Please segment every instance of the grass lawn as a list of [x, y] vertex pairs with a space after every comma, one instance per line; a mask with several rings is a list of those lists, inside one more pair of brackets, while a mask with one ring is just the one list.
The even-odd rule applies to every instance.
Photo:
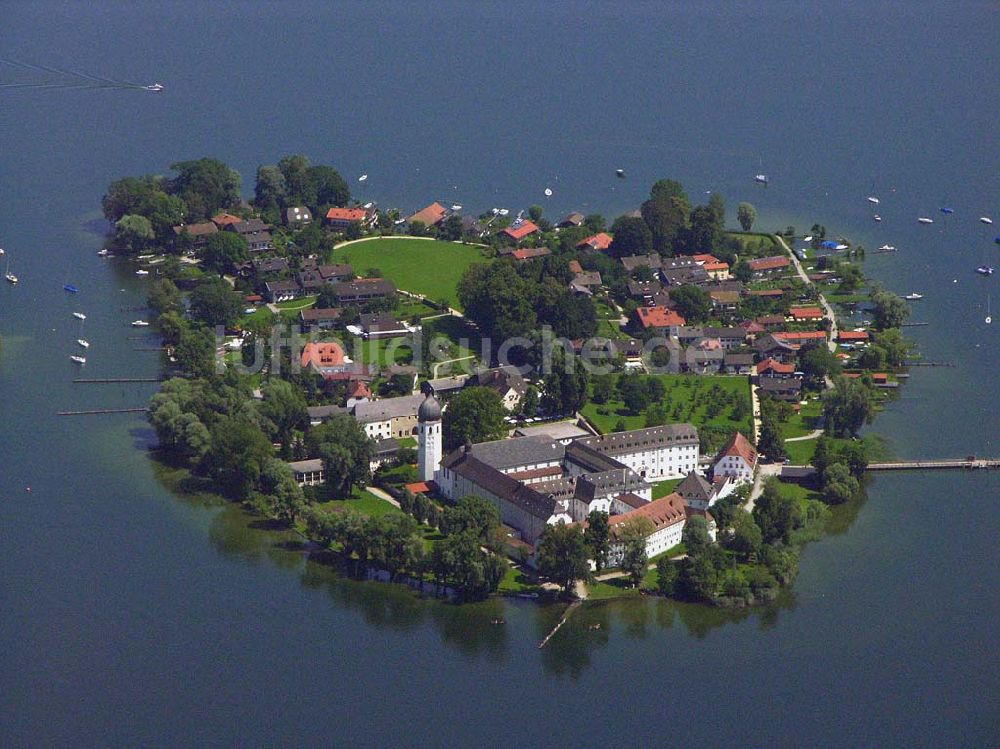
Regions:
[[321, 506], [325, 508], [340, 510], [352, 509], [364, 515], [377, 517], [391, 513], [397, 513], [401, 512], [398, 508], [386, 501], [362, 489], [355, 488], [350, 498], [344, 499], [335, 499], [322, 502]]
[[805, 465], [810, 464], [818, 439], [807, 440], [785, 443], [785, 451], [792, 465]]
[[274, 305], [281, 310], [298, 311], [310, 308], [315, 304], [317, 298], [316, 294], [304, 297], [277, 303]]
[[[748, 378], [741, 376], [708, 376], [663, 374], [650, 376], [660, 379], [666, 387], [666, 395], [663, 400], [667, 413], [667, 423], [690, 422], [700, 429], [709, 427], [714, 431], [728, 434], [737, 429], [748, 435], [752, 433], [749, 403], [750, 396]], [[591, 401], [582, 408], [583, 415], [602, 433], [612, 432], [619, 421], [623, 422], [626, 430], [646, 427], [646, 413], [629, 414], [615, 393], [607, 403], [599, 405]], [[734, 407], [729, 401], [736, 396], [746, 401], [745, 419], [735, 420], [733, 416]], [[713, 396], [713, 389], [717, 387], [717, 394]], [[720, 402], [724, 404], [721, 408], [715, 405]]]
[[633, 596], [640, 596], [640, 590], [636, 588], [625, 587], [632, 583], [625, 578], [621, 578], [605, 582], [596, 581], [591, 583], [587, 583], [588, 600], [601, 600]]
[[498, 588], [498, 592], [502, 594], [533, 593], [538, 593], [542, 591], [542, 587], [531, 581], [519, 568], [513, 566], [509, 566], [505, 575]]
[[[648, 590], [656, 590], [658, 579], [658, 574], [655, 567], [647, 570], [643, 578], [642, 587]], [[686, 553], [686, 549], [683, 542], [655, 557], [650, 559], [650, 563], [655, 563], [659, 558], [663, 557], [672, 558]]]
[[413, 340], [407, 336], [402, 336], [390, 338], [365, 340], [355, 336], [345, 336], [343, 343], [345, 352], [356, 362], [386, 367], [392, 364], [408, 364], [412, 360], [414, 352]]
[[334, 251], [333, 261], [340, 263], [350, 263], [359, 275], [371, 268], [376, 268], [387, 278], [392, 280], [400, 288], [410, 292], [422, 294], [433, 300], [448, 299], [453, 307], [458, 308], [456, 286], [465, 270], [472, 264], [478, 262], [489, 262], [479, 247], [450, 242], [432, 241], [410, 238], [381, 238], [348, 245]]
[[653, 484], [652, 491], [652, 498], [655, 500], [666, 496], [673, 492], [674, 488], [684, 479], [668, 479]]
[[728, 236], [736, 238], [741, 244], [743, 251], [741, 254], [748, 254], [753, 257], [762, 257], [783, 254], [784, 252], [774, 239], [772, 235], [766, 233], [748, 232], [734, 232], [727, 232]]
[[780, 425], [782, 439], [803, 436], [811, 432], [816, 428], [815, 424], [822, 412], [822, 402], [818, 399], [808, 401], [806, 405], [802, 406], [800, 412], [792, 416], [789, 421]]

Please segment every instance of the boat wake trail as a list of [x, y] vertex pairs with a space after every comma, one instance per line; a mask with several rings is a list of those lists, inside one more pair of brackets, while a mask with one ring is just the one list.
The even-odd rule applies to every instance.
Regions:
[[38, 90], [124, 89], [147, 90], [146, 86], [139, 83], [100, 76], [80, 71], [24, 62], [6, 58], [0, 58], [0, 69], [5, 67], [32, 74], [43, 74], [41, 79], [30, 80], [0, 81], [0, 90], [13, 90], [17, 89]]

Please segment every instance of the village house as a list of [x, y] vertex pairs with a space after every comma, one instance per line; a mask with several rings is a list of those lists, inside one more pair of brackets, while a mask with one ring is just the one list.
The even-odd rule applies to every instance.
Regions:
[[220, 213], [212, 217], [211, 220], [220, 230], [224, 230], [229, 226], [243, 221], [243, 218], [227, 212], [220, 212]]
[[268, 226], [261, 219], [255, 219], [241, 220], [225, 224], [225, 230], [233, 232], [242, 237], [247, 241], [250, 252], [255, 253], [274, 249], [273, 241]]
[[294, 206], [286, 209], [284, 213], [284, 222], [287, 227], [291, 229], [300, 229], [312, 223], [312, 215], [310, 209], [305, 206]]
[[755, 357], [753, 353], [745, 353], [741, 352], [727, 351], [724, 356], [722, 368], [724, 373], [734, 375], [750, 375], [753, 371]]
[[802, 345], [809, 343], [825, 343], [827, 338], [826, 332], [822, 330], [814, 330], [812, 331], [780, 331], [772, 334], [776, 339], [785, 343]]
[[698, 254], [691, 257], [691, 259], [699, 263], [704, 270], [712, 279], [719, 280], [724, 280], [730, 277], [730, 265], [710, 254]]
[[574, 276], [570, 283], [570, 289], [576, 293], [581, 293], [587, 295], [592, 295], [602, 284], [601, 274], [597, 271], [578, 271]]
[[265, 295], [269, 302], [274, 303], [292, 300], [298, 298], [301, 294], [301, 288], [297, 280], [295, 281], [280, 280], [278, 281], [269, 281], [264, 284]]
[[807, 307], [791, 307], [789, 311], [789, 318], [795, 322], [813, 322], [822, 320], [824, 316], [823, 310], [819, 307], [815, 306]]
[[782, 330], [786, 324], [785, 316], [778, 314], [773, 315], [766, 315], [755, 318], [754, 322], [761, 326], [763, 329], [771, 331], [778, 330]]
[[868, 342], [870, 337], [867, 331], [842, 331], [838, 331], [837, 340], [838, 343], [859, 344]]
[[712, 483], [696, 472], [692, 470], [675, 489], [675, 493], [683, 498], [687, 507], [694, 510], [704, 511], [711, 507], [715, 502], [731, 494], [737, 484], [728, 476], [721, 476]]
[[338, 414], [347, 414], [349, 410], [344, 407], [337, 405], [324, 405], [320, 406], [313, 406], [307, 407], [307, 415], [309, 420], [310, 426], [317, 426]]
[[537, 258], [552, 255], [551, 250], [547, 247], [538, 247], [534, 248], [529, 248], [515, 249], [511, 254], [514, 260], [521, 262]]
[[377, 213], [372, 209], [357, 207], [348, 208], [340, 207], [331, 207], [327, 212], [325, 218], [327, 226], [332, 230], [341, 232], [347, 230], [351, 224], [357, 224], [363, 228], [371, 227], [377, 217]]
[[760, 376], [758, 380], [758, 392], [769, 395], [779, 400], [791, 403], [797, 403], [801, 398], [802, 379], [798, 377], [782, 377]]
[[442, 399], [445, 399], [463, 389], [470, 376], [467, 374], [458, 374], [453, 376], [441, 377], [427, 381], [433, 393]]
[[712, 309], [718, 313], [733, 313], [737, 311], [740, 301], [740, 292], [732, 291], [711, 290], [709, 293]]
[[311, 371], [326, 377], [331, 374], [344, 372], [347, 364], [345, 353], [339, 344], [333, 341], [326, 342], [310, 342], [305, 345], [300, 357], [300, 364], [303, 370]]
[[660, 278], [669, 286], [675, 286], [690, 285], [703, 286], [709, 283], [711, 279], [707, 272], [699, 265], [696, 264], [692, 265], [679, 265], [675, 267], [662, 267], [660, 270]]
[[388, 398], [384, 398], [374, 401], [357, 403], [353, 410], [353, 416], [362, 426], [369, 437], [376, 440], [390, 438], [400, 439], [415, 436], [417, 432], [417, 419], [419, 406], [424, 401], [424, 394], [419, 394]]
[[659, 336], [676, 335], [679, 328], [686, 325], [686, 319], [675, 311], [661, 307], [638, 307], [635, 311], [638, 326], [644, 330], [652, 330]]
[[509, 366], [482, 370], [471, 375], [466, 382], [467, 387], [484, 387], [494, 390], [500, 397], [506, 410], [510, 412], [515, 412], [527, 390], [528, 385], [516, 368]]
[[388, 298], [396, 293], [396, 288], [392, 281], [380, 278], [367, 278], [330, 284], [334, 294], [342, 305], [350, 305], [363, 304], [370, 301]]
[[539, 231], [539, 227], [531, 221], [526, 219], [522, 219], [514, 222], [511, 226], [504, 229], [500, 232], [500, 237], [505, 239], [514, 244], [518, 244], [527, 237]]
[[406, 223], [411, 225], [415, 222], [419, 222], [428, 227], [436, 226], [442, 222], [451, 212], [437, 201], [414, 213], [406, 218]]
[[173, 232], [178, 239], [186, 234], [190, 239], [192, 249], [201, 249], [207, 244], [207, 240], [209, 236], [218, 232], [218, 227], [213, 223], [209, 221], [190, 224], [183, 224], [173, 227]]
[[785, 363], [773, 358], [767, 358], [757, 364], [755, 372], [758, 377], [786, 378], [794, 376], [795, 368], [795, 363]]
[[282, 257], [272, 257], [268, 258], [255, 258], [249, 262], [254, 275], [258, 279], [263, 279], [269, 276], [274, 276], [283, 274], [288, 272], [290, 268], [287, 259]]
[[557, 222], [556, 226], [559, 228], [569, 228], [581, 226], [585, 220], [584, 214], [577, 212], [571, 212]]
[[631, 274], [640, 267], [647, 267], [654, 271], [659, 270], [661, 263], [661, 259], [658, 254], [652, 253], [644, 255], [627, 256], [620, 258], [620, 262], [627, 272]]
[[286, 463], [294, 474], [294, 479], [299, 486], [315, 486], [322, 485], [325, 481], [326, 476], [322, 459], [310, 459]]
[[761, 359], [766, 359], [770, 358], [785, 363], [796, 362], [799, 346], [776, 338], [774, 333], [768, 333], [754, 340], [753, 347]]
[[608, 249], [612, 242], [612, 237], [608, 234], [604, 232], [600, 232], [583, 240], [576, 245], [576, 249], [587, 251], [604, 251]]
[[737, 430], [716, 457], [713, 467], [713, 478], [727, 476], [731, 477], [738, 484], [753, 481], [758, 462], [758, 453], [752, 444]]
[[312, 308], [299, 311], [300, 325], [305, 329], [316, 328], [326, 330], [335, 328], [339, 322], [343, 311], [341, 308]]
[[790, 259], [786, 256], [769, 256], [771, 257], [758, 258], [747, 261], [754, 279], [764, 279], [782, 276], [788, 272], [790, 268]]
[[681, 371], [701, 375], [718, 374], [725, 358], [725, 351], [718, 338], [702, 338], [683, 350], [681, 364]]
[[627, 285], [629, 297], [641, 301], [649, 301], [656, 295], [663, 292], [664, 288], [661, 282], [657, 280], [644, 281], [630, 280]]
[[346, 405], [347, 409], [351, 409], [359, 403], [372, 401], [373, 396], [372, 392], [368, 384], [360, 380], [351, 380], [347, 382], [346, 391]]
[[676, 546], [681, 542], [687, 515], [684, 499], [678, 493], [672, 493], [666, 497], [647, 503], [624, 514], [611, 516], [609, 520], [610, 540], [609, 565], [616, 566], [620, 564], [624, 556], [629, 526], [642, 519], [648, 522], [651, 529], [645, 540], [645, 550], [649, 559]]
[[398, 321], [392, 313], [387, 312], [361, 314], [358, 325], [361, 335], [366, 339], [374, 339], [403, 336], [407, 335], [412, 331], [405, 323]]

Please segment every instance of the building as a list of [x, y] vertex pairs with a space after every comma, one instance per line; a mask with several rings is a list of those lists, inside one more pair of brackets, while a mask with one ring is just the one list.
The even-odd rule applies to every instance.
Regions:
[[421, 481], [433, 481], [442, 459], [442, 442], [443, 438], [441, 416], [442, 412], [441, 405], [430, 388], [426, 388], [423, 400], [418, 408], [417, 414], [418, 426], [418, 474]]
[[838, 331], [837, 340], [838, 343], [847, 343], [852, 344], [867, 343], [870, 339], [869, 333], [866, 331], [860, 330], [862, 331]]
[[273, 241], [267, 225], [260, 218], [230, 222], [224, 225], [225, 230], [233, 232], [242, 237], [247, 241], [250, 252], [255, 253], [274, 249]]
[[420, 210], [406, 218], [406, 221], [409, 225], [419, 221], [427, 227], [439, 225], [451, 212], [439, 203], [435, 202], [430, 205]]
[[752, 277], [756, 279], [763, 279], [777, 277], [784, 275], [790, 270], [790, 261], [788, 256], [773, 256], [748, 260], [748, 264], [752, 272]]
[[559, 228], [568, 228], [581, 226], [585, 220], [584, 214], [577, 212], [571, 212], [561, 219], [556, 225]]
[[734, 291], [712, 290], [709, 294], [713, 310], [731, 313], [736, 312], [741, 298], [739, 292]]
[[653, 481], [684, 476], [692, 470], [696, 470], [699, 456], [699, 441], [697, 429], [691, 424], [673, 424], [583, 438], [572, 443], [567, 449], [582, 446], [614, 459], [630, 468], [645, 479]]
[[292, 471], [296, 482], [300, 486], [314, 486], [323, 484], [325, 481], [325, 471], [322, 459], [311, 459], [286, 463]]
[[207, 237], [218, 232], [218, 228], [215, 223], [209, 222], [199, 222], [191, 224], [183, 224], [173, 227], [173, 231], [176, 237], [180, 238], [186, 234], [191, 239], [191, 247], [195, 249], [203, 248], [207, 243]]
[[575, 273], [570, 285], [571, 290], [580, 293], [584, 293], [588, 295], [592, 295], [594, 290], [599, 288], [602, 284], [602, 278], [600, 272], [596, 271], [580, 271]]
[[525, 238], [539, 231], [539, 227], [531, 221], [526, 219], [522, 219], [514, 222], [511, 226], [504, 229], [499, 235], [516, 244], [520, 243]]
[[561, 421], [531, 426], [518, 427], [514, 433], [517, 438], [543, 436], [567, 446], [576, 439], [583, 437], [592, 436], [592, 433], [582, 428], [572, 421]]
[[315, 406], [307, 407], [307, 412], [309, 420], [310, 426], [316, 426], [331, 418], [333, 416], [339, 414], [346, 414], [348, 411], [344, 407], [336, 405], [326, 405], [322, 406]]
[[728, 476], [734, 479], [736, 483], [752, 482], [758, 464], [758, 454], [755, 447], [737, 430], [719, 453], [713, 466], [713, 478]]
[[774, 338], [785, 343], [801, 345], [808, 343], [825, 343], [827, 338], [826, 332], [822, 330], [815, 330], [813, 331], [781, 331], [773, 333]]
[[335, 231], [344, 231], [349, 228], [351, 224], [357, 224], [363, 228], [370, 226], [374, 221], [376, 217], [375, 211], [362, 208], [331, 207], [326, 214], [326, 223], [328, 227]]
[[286, 226], [292, 229], [300, 229], [312, 223], [313, 218], [309, 208], [305, 206], [294, 206], [286, 209], [284, 213], [284, 221]]
[[664, 267], [660, 269], [660, 276], [668, 286], [694, 285], [703, 286], [707, 284], [712, 280], [708, 273], [700, 265], [694, 265], [688, 266], [682, 265], [677, 267]]
[[693, 255], [691, 259], [699, 263], [708, 275], [715, 280], [724, 280], [730, 277], [730, 265], [710, 254]]
[[418, 435], [418, 411], [426, 396], [422, 394], [388, 398], [356, 404], [353, 413], [354, 417], [364, 428], [369, 437], [376, 440], [390, 438], [399, 439]]
[[771, 395], [779, 400], [791, 403], [795, 403], [799, 401], [801, 397], [802, 379], [798, 377], [780, 377], [762, 376], [758, 378], [758, 387], [760, 393]]
[[212, 217], [211, 220], [221, 230], [223, 230], [230, 225], [242, 222], [243, 218], [227, 212], [220, 212], [220, 213]]
[[269, 281], [265, 283], [265, 295], [269, 302], [274, 303], [296, 299], [301, 295], [301, 287], [297, 281], [292, 281], [280, 280], [278, 281]]
[[409, 334], [412, 330], [404, 323], [399, 321], [389, 312], [361, 314], [358, 327], [364, 339], [373, 339], [402, 336]]
[[347, 361], [343, 350], [339, 344], [332, 341], [326, 342], [310, 342], [305, 345], [301, 354], [300, 361], [302, 369], [312, 371], [325, 377], [335, 373], [344, 372]]
[[798, 346], [776, 338], [774, 334], [770, 333], [758, 338], [754, 342], [753, 347], [760, 357], [764, 359], [770, 358], [783, 363], [791, 363], [796, 361], [797, 357]]
[[665, 497], [642, 505], [623, 514], [611, 516], [609, 520], [610, 540], [609, 565], [616, 566], [620, 564], [624, 556], [626, 542], [629, 536], [629, 527], [640, 522], [650, 530], [645, 537], [646, 553], [648, 558], [652, 558], [678, 545], [681, 541], [687, 515], [684, 499], [675, 492]]
[[534, 248], [527, 248], [517, 249], [512, 252], [511, 256], [515, 260], [520, 262], [551, 255], [551, 250], [547, 247], [538, 247]]
[[754, 354], [738, 352], [727, 351], [724, 356], [723, 363], [723, 372], [727, 374], [738, 375], [749, 375], [753, 372], [754, 366]]
[[662, 307], [638, 307], [635, 312], [638, 325], [644, 330], [652, 330], [661, 335], [676, 335], [678, 329], [686, 324], [685, 318], [675, 311]]
[[789, 311], [789, 316], [793, 322], [813, 322], [822, 320], [824, 316], [823, 310], [819, 307], [813, 306], [807, 307], [791, 307]]
[[725, 350], [719, 338], [701, 338], [682, 351], [681, 371], [702, 375], [718, 374], [725, 359]]
[[350, 281], [344, 281], [331, 284], [334, 294], [342, 305], [358, 305], [370, 301], [389, 297], [396, 293], [396, 288], [392, 281], [379, 278], [367, 278]]
[[300, 322], [303, 328], [310, 327], [314, 327], [326, 330], [336, 327], [341, 317], [343, 309], [339, 308], [327, 308], [323, 309], [312, 308], [299, 311]]
[[620, 258], [620, 262], [628, 273], [632, 273], [640, 267], [644, 266], [656, 271], [661, 267], [661, 259], [658, 254], [653, 253], [645, 255], [627, 256]]
[[604, 251], [608, 249], [613, 241], [611, 235], [604, 232], [600, 232], [583, 240], [576, 245], [576, 249], [591, 251]]
[[250, 266], [256, 278], [262, 279], [268, 276], [273, 276], [283, 274], [289, 271], [290, 267], [286, 258], [281, 257], [271, 258], [256, 258], [250, 261]]
[[[627, 285], [629, 296], [634, 299], [649, 303], [658, 295], [664, 292], [663, 283], [657, 280], [644, 281], [630, 280]], [[656, 305], [650, 304], [650, 306], [665, 306], [663, 305]]]
[[518, 407], [520, 402], [527, 390], [527, 384], [517, 369], [511, 366], [482, 370], [472, 375], [466, 382], [466, 386], [471, 387], [476, 386], [490, 388], [499, 394], [507, 411], [514, 412]]
[[767, 358], [757, 364], [755, 372], [759, 377], [782, 378], [793, 377], [795, 370], [795, 364], [791, 363], [785, 363], [773, 358]]

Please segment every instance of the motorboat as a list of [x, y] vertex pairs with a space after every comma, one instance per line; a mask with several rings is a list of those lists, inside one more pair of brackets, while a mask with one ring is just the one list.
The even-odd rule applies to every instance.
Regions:
[[71, 284], [65, 284], [63, 287], [65, 291], [72, 293], [78, 293], [79, 289], [75, 286]]
[[358, 180], [359, 182], [363, 182], [367, 180], [368, 178], [368, 174], [366, 173], [359, 176]]
[[616, 176], [620, 179], [624, 179], [626, 176], [625, 170], [621, 169], [616, 169]]
[[149, 271], [144, 269], [140, 269], [135, 271], [135, 275], [138, 276], [147, 276], [149, 275]]
[[509, 215], [509, 209], [505, 208], [502, 208], [498, 210], [498, 214], [505, 217]]
[[915, 292], [911, 292], [903, 297], [905, 299], [909, 301], [915, 301], [923, 299], [923, 295], [919, 293]]
[[461, 204], [451, 204], [451, 210], [454, 211], [461, 211], [463, 207]]
[[983, 216], [979, 218], [979, 222], [986, 224], [992, 224], [993, 220], [989, 217]]
[[803, 241], [806, 242], [810, 242], [813, 240], [813, 236], [811, 235], [803, 237]]
[[920, 217], [917, 219], [918, 223], [925, 224], [932, 224], [934, 223], [933, 219], [932, 219], [928, 217]]
[[885, 244], [878, 248], [878, 249], [882, 251], [895, 251], [897, 247], [887, 244]]
[[82, 320], [86, 320], [86, 315], [81, 312], [75, 311], [71, 314], [78, 319]]
[[551, 197], [553, 193], [552, 189], [550, 188], [545, 188], [544, 193], [547, 197]]
[[874, 205], [878, 205], [880, 202], [879, 198], [872, 196], [870, 196], [866, 198], [868, 202]]
[[85, 348], [89, 348], [90, 344], [86, 339], [79, 338], [81, 339], [77, 339], [77, 343], [82, 347]]
[[976, 270], [977, 273], [986, 276], [992, 275], [994, 272], [994, 268], [990, 266], [984, 265], [980, 265]]
[[755, 182], [761, 184], [767, 185], [769, 180], [766, 174], [758, 174], [754, 176]]
[[111, 254], [110, 250], [106, 248], [103, 248], [97, 252], [98, 255], [104, 257], [110, 256]]
[[143, 88], [148, 91], [157, 92], [164, 90], [165, 86], [159, 82], [153, 84], [144, 86]]
[[946, 214], [953, 214], [955, 210], [949, 207], [941, 207], [940, 209], [941, 213]]
[[17, 276], [8, 271], [5, 275], [5, 279], [12, 284], [18, 284], [19, 280]]
[[834, 248], [835, 250], [840, 251], [848, 249], [848, 245], [844, 244], [836, 244]]
[[882, 221], [882, 217], [878, 214], [873, 214], [873, 218], [876, 222], [880, 222]]
[[81, 365], [86, 364], [86, 358], [82, 356], [76, 355], [70, 355], [70, 359], [74, 362]]
[[146, 327], [150, 325], [150, 323], [146, 321], [142, 320], [136, 320], [131, 323], [132, 327]]

